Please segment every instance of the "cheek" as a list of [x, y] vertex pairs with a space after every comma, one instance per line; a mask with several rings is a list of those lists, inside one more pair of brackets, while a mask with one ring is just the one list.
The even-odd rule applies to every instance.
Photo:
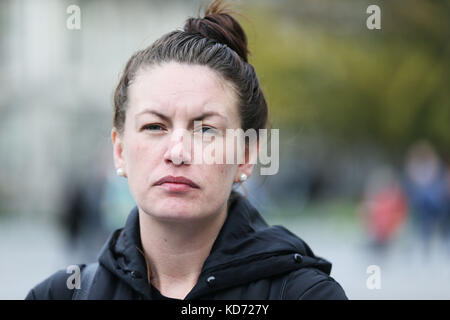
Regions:
[[227, 176], [229, 175], [231, 170], [230, 169], [228, 165], [217, 165], [217, 166], [216, 170], [220, 173], [218, 174], [223, 177], [223, 176]]
[[158, 162], [162, 157], [161, 151], [157, 144], [153, 143], [150, 141], [141, 141], [145, 139], [140, 139], [137, 136], [133, 141], [129, 146], [127, 154], [128, 158], [127, 161], [127, 165], [130, 178], [134, 181], [138, 181], [149, 178], [149, 175], [151, 175], [152, 168], [156, 168]]
[[209, 182], [214, 184], [215, 185], [223, 187], [225, 184], [227, 185], [232, 183], [234, 170], [232, 165], [227, 165], [223, 164], [225, 165], [206, 165], [206, 168], [204, 168], [203, 172], [208, 172], [208, 178]]
[[131, 167], [134, 167], [139, 166], [143, 159], [143, 158], [147, 151], [147, 147], [145, 144], [139, 143], [133, 143], [129, 149], [129, 162]]

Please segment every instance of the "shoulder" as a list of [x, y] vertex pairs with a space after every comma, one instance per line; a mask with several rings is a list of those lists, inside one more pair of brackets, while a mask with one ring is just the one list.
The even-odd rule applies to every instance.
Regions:
[[[76, 272], [74, 267], [74, 269], [63, 269], [59, 270], [38, 284], [29, 291], [25, 299], [26, 300], [71, 300], [75, 289], [70, 288], [74, 281], [74, 276], [76, 276]], [[84, 263], [80, 265], [75, 265], [81, 270], [85, 267]]]
[[348, 299], [343, 289], [340, 284], [327, 274], [315, 268], [303, 268], [290, 273], [285, 277], [282, 292], [283, 299], [292, 300], [346, 300]]

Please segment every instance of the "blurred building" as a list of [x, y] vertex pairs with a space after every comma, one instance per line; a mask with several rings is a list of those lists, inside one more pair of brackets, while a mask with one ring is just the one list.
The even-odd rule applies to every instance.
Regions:
[[[146, 46], [167, 31], [181, 27], [184, 20], [189, 16], [197, 14], [198, 1], [153, 1], [143, 0], [133, 1], [133, 6], [124, 1], [9, 0], [0, 2], [0, 111], [0, 162], [2, 166], [0, 173], [0, 212], [7, 213], [39, 214], [50, 215], [56, 213], [60, 204], [67, 170], [74, 170], [82, 175], [86, 168], [92, 165], [96, 150], [103, 148], [108, 155], [104, 164], [113, 176], [112, 149], [105, 147], [111, 145], [110, 134], [113, 113], [112, 101], [113, 91], [124, 65], [133, 52]], [[81, 8], [81, 29], [68, 30], [66, 23], [71, 14], [65, 11], [73, 3]]]

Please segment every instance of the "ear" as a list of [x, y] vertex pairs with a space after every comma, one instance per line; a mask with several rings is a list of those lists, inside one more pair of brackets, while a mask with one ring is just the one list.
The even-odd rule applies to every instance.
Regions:
[[122, 137], [119, 133], [116, 128], [113, 128], [111, 132], [111, 136], [113, 144], [113, 155], [115, 168], [116, 170], [120, 168], [124, 169], [123, 170], [126, 175], [126, 163], [123, 150], [123, 144]]
[[246, 148], [245, 163], [241, 164], [238, 165], [237, 176], [235, 177], [235, 181], [239, 182], [241, 174], [244, 173], [246, 174], [248, 178], [250, 177], [257, 160], [257, 157], [259, 153], [259, 140], [256, 145], [255, 143], [252, 148], [248, 146], [250, 145], [246, 145]]

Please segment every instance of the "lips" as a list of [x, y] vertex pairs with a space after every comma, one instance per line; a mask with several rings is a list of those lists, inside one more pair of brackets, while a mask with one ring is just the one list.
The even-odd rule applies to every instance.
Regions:
[[198, 188], [200, 187], [191, 180], [185, 177], [181, 176], [173, 177], [175, 176], [165, 176], [154, 183], [155, 186], [165, 184], [163, 183], [167, 183], [180, 184], [187, 185], [193, 188]]

